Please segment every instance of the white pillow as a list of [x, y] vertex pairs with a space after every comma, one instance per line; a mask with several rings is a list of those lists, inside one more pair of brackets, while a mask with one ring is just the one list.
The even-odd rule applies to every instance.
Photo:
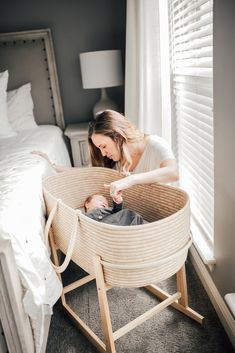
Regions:
[[7, 92], [8, 120], [14, 130], [18, 132], [24, 130], [32, 129], [38, 126], [35, 121], [33, 110], [33, 102], [31, 94], [31, 84], [27, 82], [27, 84], [20, 86], [18, 89]]
[[8, 71], [4, 71], [6, 72], [0, 73], [0, 138], [5, 137], [9, 137], [18, 135], [13, 130], [10, 124], [9, 123], [7, 113], [7, 100], [6, 102], [7, 97], [6, 88], [7, 90], [8, 76]]

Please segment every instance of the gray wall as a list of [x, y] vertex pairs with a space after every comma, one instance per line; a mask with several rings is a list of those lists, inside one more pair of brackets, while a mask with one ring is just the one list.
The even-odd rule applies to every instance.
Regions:
[[[92, 109], [100, 95], [100, 91], [96, 89], [83, 90], [82, 86], [79, 59], [79, 53], [89, 51], [112, 49], [120, 49], [122, 53], [124, 73], [125, 42], [126, 0], [19, 0], [0, 0], [0, 32], [6, 32], [45, 28], [51, 28], [52, 32], [56, 59], [64, 113], [66, 123], [88, 121], [92, 118]], [[124, 86], [107, 89], [109, 94], [119, 105], [122, 112], [124, 109]]]
[[213, 275], [213, 279], [222, 296], [229, 292], [235, 292], [235, 43], [234, 39], [235, 29], [235, 0], [214, 0], [214, 126], [215, 134], [214, 138], [215, 150], [215, 255], [217, 263]]

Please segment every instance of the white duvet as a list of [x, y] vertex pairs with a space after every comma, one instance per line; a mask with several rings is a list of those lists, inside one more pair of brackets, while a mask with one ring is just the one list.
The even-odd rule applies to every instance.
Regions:
[[30, 316], [34, 332], [36, 352], [40, 352], [43, 336], [44, 320], [45, 314], [50, 314], [52, 307], [59, 297], [62, 289], [61, 284], [54, 270], [51, 265], [48, 250], [44, 243], [45, 209], [42, 192], [42, 179], [47, 176], [55, 172], [46, 160], [39, 156], [29, 153], [34, 150], [39, 150], [47, 154], [52, 162], [61, 165], [70, 165], [70, 159], [63, 138], [62, 132], [58, 127], [42, 125], [32, 130], [19, 133], [16, 137], [0, 140], [0, 244], [6, 240], [10, 239], [11, 241], [16, 263], [25, 292], [23, 300], [25, 312]]

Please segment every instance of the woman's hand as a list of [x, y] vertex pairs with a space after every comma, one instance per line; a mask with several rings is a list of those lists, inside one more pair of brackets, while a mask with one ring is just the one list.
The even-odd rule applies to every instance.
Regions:
[[53, 167], [53, 165], [49, 158], [47, 154], [40, 151], [33, 151], [30, 153], [37, 155], [38, 155], [48, 161], [51, 166]]
[[118, 197], [113, 197], [115, 196], [112, 197], [114, 202], [117, 204], [121, 204], [123, 202], [123, 198], [121, 194], [119, 194]]
[[132, 186], [133, 184], [133, 176], [129, 176], [124, 178], [113, 182], [109, 184], [104, 184], [104, 186], [105, 188], [110, 190], [110, 196], [115, 200], [114, 198], [117, 198], [121, 196], [123, 190], [128, 188]]

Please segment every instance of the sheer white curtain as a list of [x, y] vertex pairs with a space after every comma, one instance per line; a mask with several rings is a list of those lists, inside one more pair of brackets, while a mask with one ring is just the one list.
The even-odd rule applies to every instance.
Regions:
[[162, 136], [162, 108], [161, 85], [161, 69], [160, 46], [159, 13], [159, 5], [158, 0], [127, 0], [126, 46], [126, 62], [125, 85], [125, 115], [142, 131], [149, 133], [155, 133]]

